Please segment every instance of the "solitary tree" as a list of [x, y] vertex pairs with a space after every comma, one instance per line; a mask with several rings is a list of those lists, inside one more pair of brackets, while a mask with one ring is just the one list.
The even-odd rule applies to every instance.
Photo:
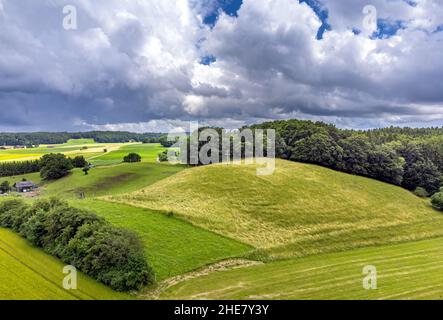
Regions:
[[141, 156], [139, 154], [135, 153], [131, 153], [124, 157], [123, 161], [129, 163], [141, 162]]
[[81, 170], [86, 174], [84, 175], [88, 175], [90, 168], [89, 166], [86, 166]]
[[75, 168], [82, 168], [88, 165], [88, 164], [84, 157], [82, 156], [78, 156], [72, 159], [72, 163]]

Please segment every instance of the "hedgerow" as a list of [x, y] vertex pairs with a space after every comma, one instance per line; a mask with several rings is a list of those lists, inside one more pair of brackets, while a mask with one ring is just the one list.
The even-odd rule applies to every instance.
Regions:
[[48, 253], [59, 258], [64, 262], [74, 266], [79, 270], [118, 291], [126, 291], [137, 290], [155, 281], [154, 272], [145, 259], [143, 246], [137, 235], [130, 231], [114, 227], [103, 219], [90, 212], [72, 207], [66, 203], [56, 199], [36, 201], [32, 206], [27, 204], [22, 200], [13, 199], [0, 204], [0, 226], [12, 229], [35, 245], [42, 248]]

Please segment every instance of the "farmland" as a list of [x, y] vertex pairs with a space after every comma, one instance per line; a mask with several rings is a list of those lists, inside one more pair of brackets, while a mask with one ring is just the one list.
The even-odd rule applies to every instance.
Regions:
[[137, 232], [145, 243], [147, 259], [155, 269], [158, 281], [170, 277], [189, 272], [218, 261], [244, 255], [254, 248], [194, 226], [188, 223], [162, 213], [146, 209], [129, 206], [122, 204], [115, 204], [98, 200], [72, 201], [71, 203], [75, 206], [86, 209], [91, 208], [96, 213], [115, 225]]
[[171, 176], [185, 168], [182, 166], [172, 166], [165, 164], [142, 163], [131, 164], [121, 164], [110, 166], [100, 166], [93, 169], [86, 177], [80, 169], [75, 169], [69, 176], [48, 184], [43, 189], [43, 194], [50, 195], [56, 195], [62, 197], [76, 197], [80, 193], [84, 193], [87, 198], [97, 196], [125, 193], [138, 190], [162, 179]]
[[[86, 176], [79, 168], [67, 176], [54, 182], [42, 182], [38, 173], [3, 178], [12, 184], [25, 178], [39, 184], [38, 197], [55, 197], [67, 200], [73, 206], [92, 211], [116, 226], [135, 231], [143, 241], [146, 258], [155, 271], [158, 287], [142, 289], [137, 298], [184, 299], [379, 299], [424, 298], [441, 299], [441, 251], [443, 235], [443, 215], [431, 208], [428, 200], [419, 198], [399, 187], [370, 179], [337, 172], [318, 166], [278, 160], [275, 175], [257, 177], [255, 165], [215, 165], [191, 168], [186, 166], [157, 163], [156, 156], [165, 149], [157, 144], [98, 144], [90, 140], [74, 140], [62, 145], [38, 147], [41, 153], [62, 152], [69, 156], [83, 154], [95, 165]], [[1, 229], [0, 262], [5, 285], [0, 292], [13, 299], [123, 299], [136, 297], [118, 294], [86, 277], [81, 276], [82, 290], [70, 293], [57, 286], [63, 275], [58, 274], [62, 262], [45, 254], [11, 232]], [[361, 290], [361, 268], [366, 264], [376, 265], [380, 274], [378, 291]], [[139, 153], [143, 158], [141, 163], [122, 163], [123, 156], [131, 152]], [[20, 161], [27, 150], [3, 150], [11, 159]], [[406, 276], [414, 290], [409, 290], [406, 283]], [[47, 287], [43, 294], [37, 287]], [[14, 293], [5, 286], [17, 288]], [[49, 266], [43, 271], [42, 263]]]
[[24, 299], [29, 300], [52, 299], [57, 300], [61, 299], [66, 300], [93, 300], [98, 299], [102, 300], [123, 299], [127, 299], [131, 297], [114, 291], [81, 274], [78, 274], [78, 290], [72, 291], [67, 291], [62, 288], [62, 281], [65, 276], [62, 272], [64, 265], [56, 259], [31, 246], [22, 238], [10, 231], [0, 228], [0, 299]]
[[[170, 287], [159, 297], [165, 299], [310, 299], [435, 299], [439, 300], [443, 299], [443, 245], [443, 238], [372, 248], [365, 248], [339, 253], [328, 254], [293, 260], [284, 261], [233, 270], [216, 272], [180, 283]], [[364, 290], [362, 271], [367, 264], [377, 267], [377, 290]]]
[[159, 144], [125, 143], [96, 143], [91, 139], [70, 139], [67, 143], [59, 145], [42, 145], [34, 148], [12, 149], [0, 150], [0, 161], [9, 161], [32, 160], [39, 158], [45, 154], [52, 153], [62, 153], [69, 157], [83, 156], [94, 165], [111, 165], [121, 163], [124, 156], [132, 152], [140, 154], [143, 162], [156, 162], [158, 153], [166, 150]]

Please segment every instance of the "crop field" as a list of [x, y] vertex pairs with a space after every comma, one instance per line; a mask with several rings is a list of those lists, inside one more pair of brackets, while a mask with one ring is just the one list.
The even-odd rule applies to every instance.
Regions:
[[103, 300], [122, 299], [127, 299], [131, 297], [127, 295], [115, 292], [103, 285], [78, 272], [78, 290], [72, 291], [66, 291], [62, 286], [64, 275], [62, 271], [65, 264], [35, 248], [28, 244], [27, 241], [10, 231], [0, 228], [0, 299], [9, 299], [13, 300], [17, 299], [34, 300], [48, 299], [61, 300], [92, 300], [99, 299]]
[[[287, 261], [281, 261], [263, 265], [226, 271], [214, 272], [208, 275], [181, 282], [169, 288], [160, 295], [161, 299], [346, 299], [443, 299], [443, 238], [372, 248], [365, 248], [345, 252], [322, 255]], [[363, 268], [368, 265], [376, 267], [377, 277], [377, 290], [366, 290], [363, 286]]]
[[42, 145], [36, 148], [14, 149], [0, 150], [0, 162], [32, 160], [38, 159], [45, 154], [54, 153], [62, 153], [70, 157], [74, 157], [80, 155], [84, 156], [87, 160], [91, 159], [92, 160], [98, 157], [106, 154], [105, 150], [110, 153], [117, 150], [121, 147], [130, 144], [116, 143], [96, 143], [91, 139], [73, 139], [64, 144], [54, 145]]
[[443, 215], [431, 208], [429, 202], [419, 198], [404, 189], [374, 180], [346, 174], [313, 165], [302, 164], [279, 160], [274, 175], [260, 177], [256, 175], [256, 165], [217, 165], [188, 169], [139, 191], [129, 194], [107, 197], [109, 200], [162, 211], [172, 211], [177, 216], [196, 225], [250, 245], [260, 250], [271, 258], [289, 258], [375, 245], [425, 239], [443, 235]]
[[121, 227], [135, 231], [140, 235], [146, 247], [146, 256], [156, 272], [157, 279], [161, 280], [197, 269], [218, 261], [243, 255], [252, 249], [251, 247], [213, 233], [172, 217], [150, 210], [96, 200], [72, 201], [75, 206], [93, 211], [115, 225]]

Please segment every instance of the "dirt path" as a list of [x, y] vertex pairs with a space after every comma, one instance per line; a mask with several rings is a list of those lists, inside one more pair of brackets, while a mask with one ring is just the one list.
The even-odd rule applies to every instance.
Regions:
[[198, 270], [185, 274], [176, 276], [165, 280], [159, 283], [156, 287], [148, 289], [146, 291], [139, 294], [138, 298], [145, 300], [155, 300], [159, 299], [160, 295], [169, 288], [175, 285], [185, 281], [204, 276], [214, 272], [220, 271], [224, 271], [254, 266], [264, 264], [261, 262], [242, 259], [231, 259], [223, 261], [210, 265]]

